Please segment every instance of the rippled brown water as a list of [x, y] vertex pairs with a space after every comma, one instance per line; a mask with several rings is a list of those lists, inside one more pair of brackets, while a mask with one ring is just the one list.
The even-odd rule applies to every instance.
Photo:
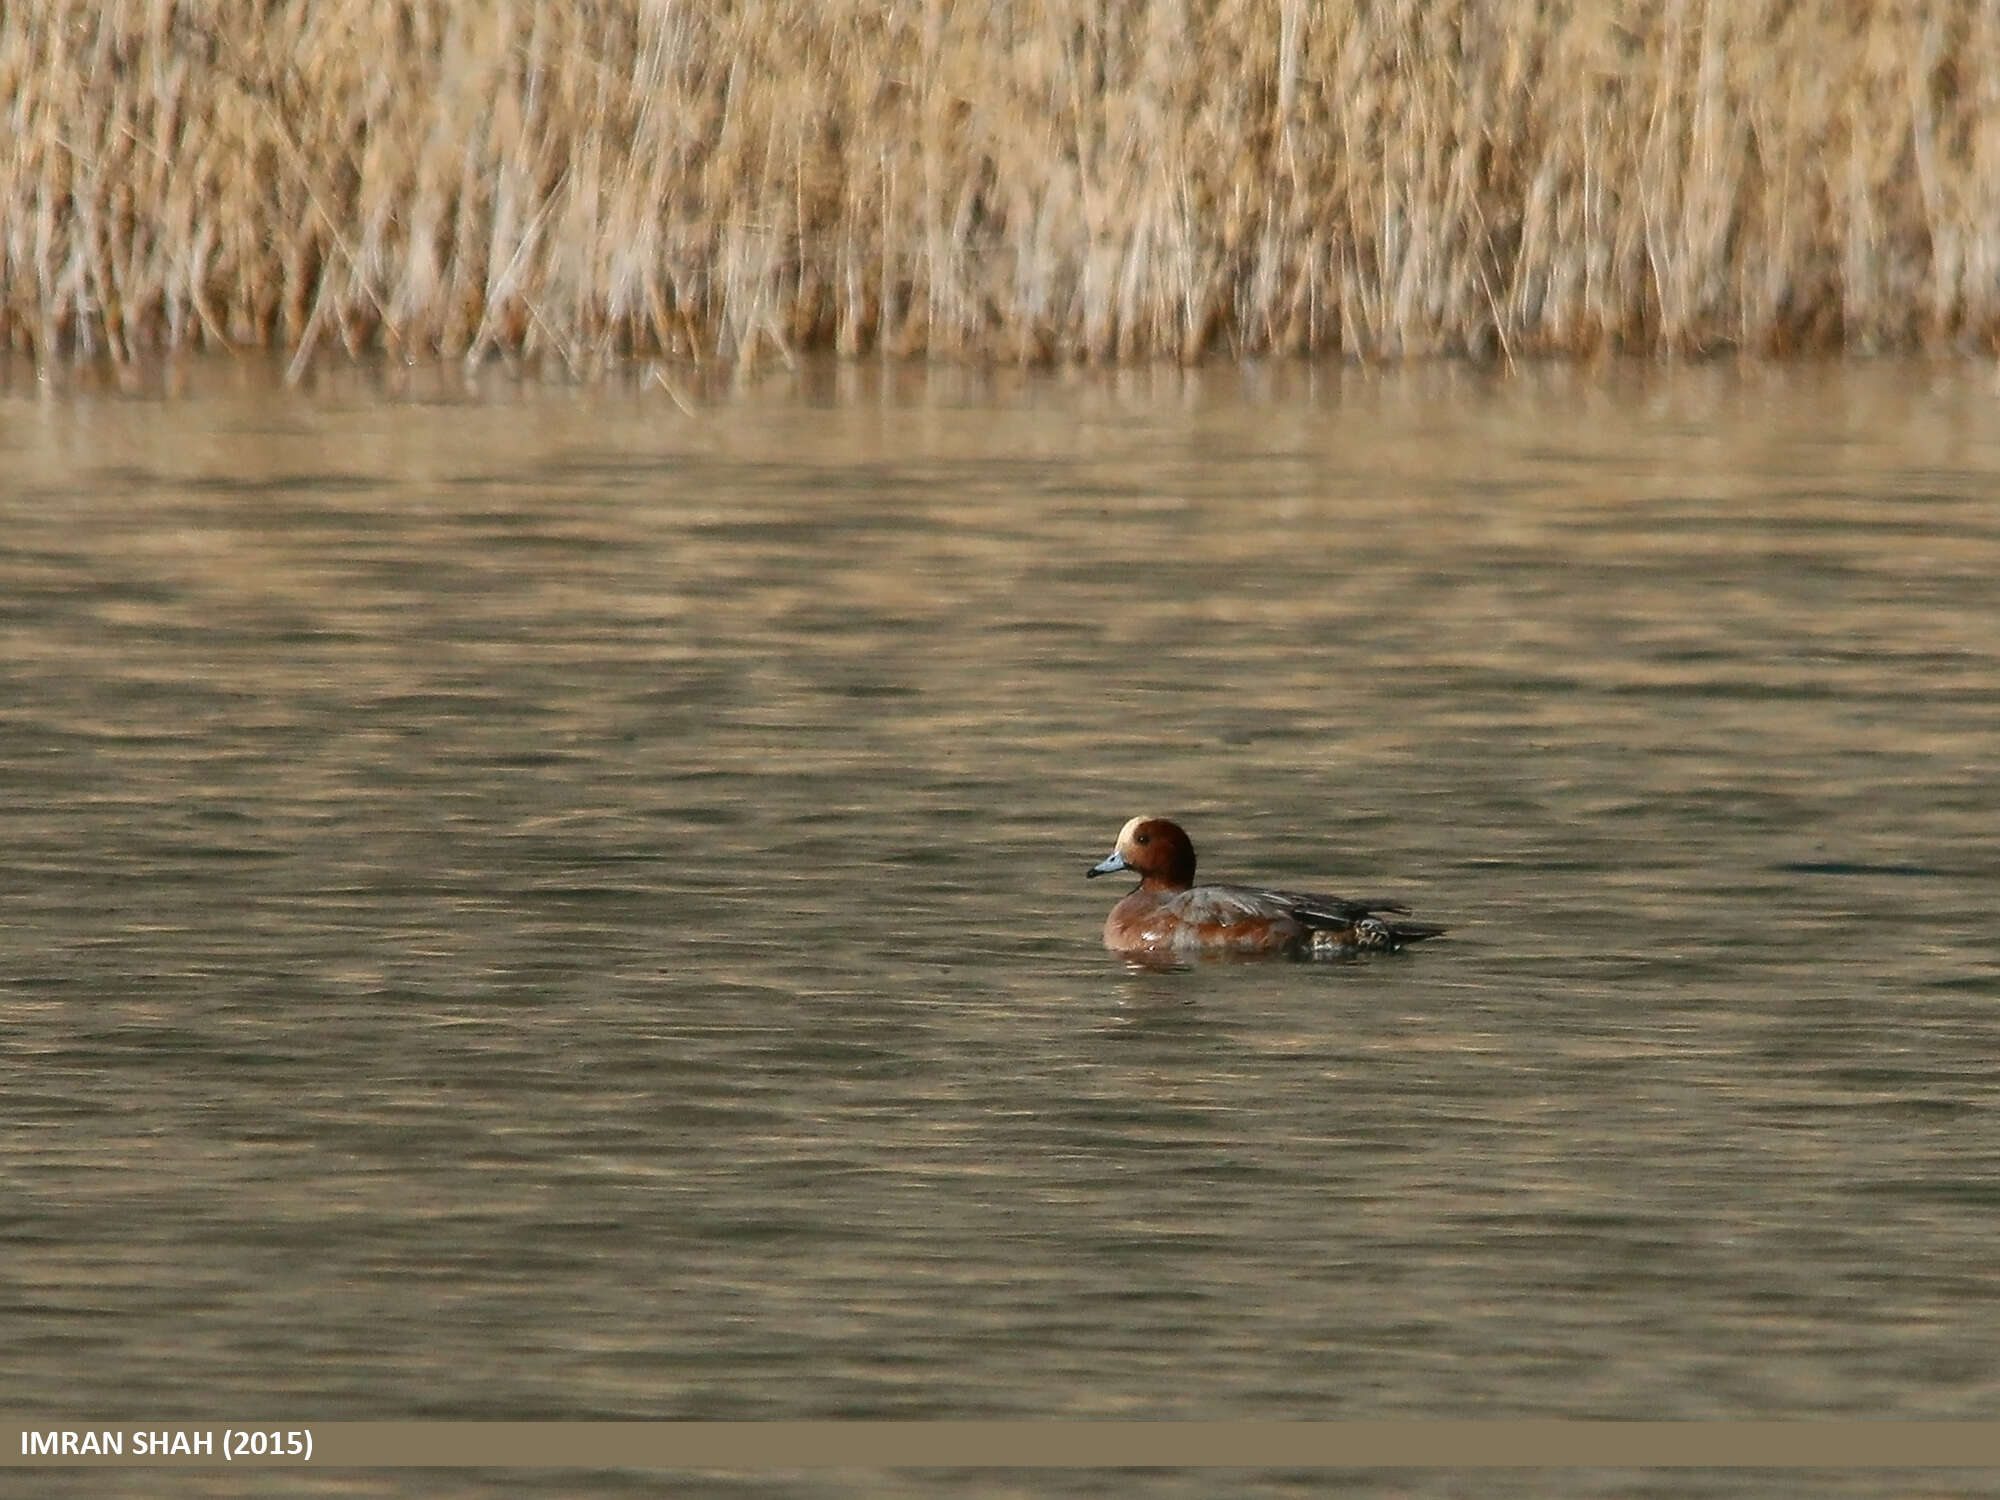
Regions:
[[[1893, 364], [1761, 372], [1155, 374], [1075, 380], [808, 369], [681, 406], [652, 391], [391, 389], [357, 376], [299, 395], [210, 371], [172, 400], [6, 387], [0, 398], [0, 1184], [0, 1408], [82, 1418], [1453, 1417], [2000, 1416], [1994, 807], [2000, 684], [2000, 396], [1989, 371]], [[1110, 884], [1080, 878], [1132, 812], [1180, 815], [1214, 877], [1402, 896], [1455, 932], [1400, 961], [1128, 975], [1097, 947]]]

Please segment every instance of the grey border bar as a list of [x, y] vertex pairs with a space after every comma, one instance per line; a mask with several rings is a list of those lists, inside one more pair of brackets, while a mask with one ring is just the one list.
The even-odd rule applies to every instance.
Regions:
[[[2000, 1468], [2000, 1422], [1583, 1422], [1579, 1421], [1299, 1422], [895, 1422], [648, 1423], [278, 1422], [245, 1423], [51, 1422], [43, 1419], [0, 1426], [0, 1467], [75, 1466], [533, 1467], [765, 1471], [830, 1468], [1215, 1467], [1245, 1468], [1534, 1467]], [[123, 1457], [25, 1456], [26, 1434], [63, 1431], [124, 1433]], [[310, 1432], [311, 1457], [222, 1457], [217, 1445], [230, 1433]], [[176, 1457], [135, 1457], [133, 1433], [211, 1433], [208, 1453]]]

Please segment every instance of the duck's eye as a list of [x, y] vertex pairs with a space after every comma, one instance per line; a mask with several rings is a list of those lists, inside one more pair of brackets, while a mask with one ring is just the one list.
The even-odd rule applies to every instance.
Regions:
[[1142, 833], [1135, 836], [1135, 842], [1142, 845], [1146, 844], [1150, 842], [1150, 835]]

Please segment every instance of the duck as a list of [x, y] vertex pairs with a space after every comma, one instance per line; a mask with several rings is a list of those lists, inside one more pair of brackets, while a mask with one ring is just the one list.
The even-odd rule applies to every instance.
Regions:
[[1103, 929], [1104, 947], [1133, 962], [1179, 964], [1195, 959], [1280, 957], [1328, 958], [1401, 951], [1407, 945], [1444, 935], [1446, 927], [1408, 919], [1409, 907], [1387, 900], [1355, 900], [1264, 888], [1194, 883], [1197, 857], [1190, 837], [1175, 821], [1155, 816], [1135, 816], [1122, 826], [1110, 855], [1086, 871], [1086, 879], [1126, 872], [1140, 876], [1140, 884], [1112, 907]]

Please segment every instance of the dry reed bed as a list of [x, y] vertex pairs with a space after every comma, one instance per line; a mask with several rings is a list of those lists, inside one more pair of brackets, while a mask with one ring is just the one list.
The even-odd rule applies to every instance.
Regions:
[[1018, 0], [586, 0], [445, 5], [437, 0], [32, 0], [0, 10], [0, 342], [47, 357], [279, 342], [305, 359], [316, 348], [558, 355], [577, 367], [628, 351], [726, 359], [811, 347], [1029, 360], [1325, 350], [1356, 356], [1992, 346], [2000, 329], [2000, 9], [1979, 0], [1876, 6], [1857, 0], [1660, 0], [1614, 7], [1547, 0]]

